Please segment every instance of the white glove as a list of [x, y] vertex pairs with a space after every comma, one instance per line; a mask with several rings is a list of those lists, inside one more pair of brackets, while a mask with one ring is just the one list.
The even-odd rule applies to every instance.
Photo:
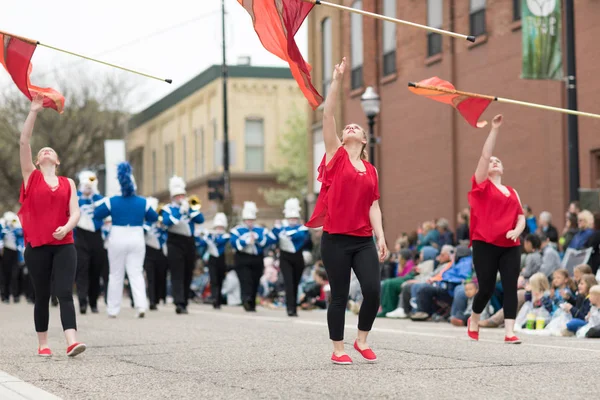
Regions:
[[187, 199], [183, 199], [180, 206], [180, 212], [183, 214], [187, 214], [189, 210], [190, 206], [189, 205], [189, 201], [188, 203]]

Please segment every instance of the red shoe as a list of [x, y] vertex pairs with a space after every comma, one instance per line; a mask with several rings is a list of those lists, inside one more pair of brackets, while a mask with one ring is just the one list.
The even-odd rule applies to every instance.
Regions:
[[518, 337], [514, 336], [510, 337], [506, 337], [506, 335], [504, 341], [507, 344], [521, 344], [522, 342]]
[[74, 357], [79, 354], [85, 351], [86, 350], [86, 346], [85, 344], [76, 342], [67, 348], [67, 356], [72, 357]]
[[343, 365], [351, 365], [352, 363], [352, 359], [346, 354], [345, 354], [341, 356], [336, 356], [333, 352], [331, 359], [331, 360], [334, 364]]
[[373, 351], [369, 348], [364, 350], [361, 350], [358, 346], [356, 339], [354, 345], [355, 350], [359, 352], [367, 361], [372, 362], [373, 362], [377, 361], [377, 357]]
[[467, 323], [467, 331], [468, 335], [471, 340], [478, 341], [479, 339], [479, 329], [476, 331], [474, 331], [470, 330], [470, 323], [471, 319], [469, 316]]
[[44, 357], [48, 357], [52, 356], [52, 352], [50, 348], [46, 348], [42, 349], [38, 348], [38, 356]]

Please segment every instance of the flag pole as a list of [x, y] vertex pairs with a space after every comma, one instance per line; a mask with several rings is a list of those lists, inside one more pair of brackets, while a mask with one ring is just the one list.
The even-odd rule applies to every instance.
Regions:
[[143, 76], [154, 79], [166, 82], [170, 84], [172, 83], [172, 79], [166, 79], [158, 77], [141, 72], [117, 65], [100, 60], [80, 54], [46, 44], [40, 42], [35, 40], [16, 35], [0, 30], [0, 34], [7, 36], [13, 37], [20, 40], [28, 43], [34, 45], [42, 46], [53, 50], [58, 51], [65, 53], [88, 60], [92, 61], [112, 67]]
[[475, 36], [469, 36], [452, 32], [415, 23], [394, 18], [349, 7], [344, 6], [329, 2], [320, 0], [301, 0], [316, 5], [321, 5], [346, 11], [359, 14], [394, 23], [407, 25], [427, 30], [439, 34], [467, 40], [471, 42], [475, 42]]
[[408, 86], [412, 87], [441, 92], [449, 94], [462, 95], [475, 98], [480, 98], [498, 102], [519, 105], [534, 108], [574, 115], [600, 119], [600, 115], [596, 114], [549, 106], [535, 103], [526, 102], [515, 100], [480, 94], [467, 92], [440, 87], [427, 85], [422, 85], [417, 83], [409, 82]]

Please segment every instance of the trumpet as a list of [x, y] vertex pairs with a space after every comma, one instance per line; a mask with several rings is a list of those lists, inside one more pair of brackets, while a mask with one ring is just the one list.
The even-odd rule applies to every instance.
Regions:
[[190, 209], [194, 211], [199, 211], [201, 208], [201, 202], [197, 195], [192, 195], [187, 198], [187, 199], [190, 206]]

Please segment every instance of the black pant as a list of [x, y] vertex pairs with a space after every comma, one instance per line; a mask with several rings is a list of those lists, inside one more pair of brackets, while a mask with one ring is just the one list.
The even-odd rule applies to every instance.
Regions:
[[[422, 311], [430, 315], [432, 315], [435, 311], [434, 307], [435, 301], [439, 301], [448, 303], [452, 304], [452, 297], [449, 292], [447, 288], [443, 288], [430, 285], [422, 287], [419, 291], [417, 296], [417, 300], [418, 310]], [[410, 289], [408, 291], [410, 294]]]
[[82, 229], [77, 229], [75, 233], [75, 245], [77, 252], [77, 269], [76, 280], [77, 292], [80, 308], [86, 308], [88, 304], [93, 308], [97, 308], [97, 301], [100, 294], [100, 277], [105, 264], [107, 255], [105, 250], [101, 231], [92, 232]]
[[187, 307], [191, 291], [190, 287], [196, 260], [196, 251], [194, 238], [177, 234], [169, 233], [167, 241], [168, 251], [167, 255], [169, 268], [171, 272], [171, 277], [172, 291], [175, 305], [183, 308]]
[[168, 260], [163, 251], [146, 245], [146, 250], [144, 264], [144, 268], [146, 272], [147, 282], [147, 292], [151, 307], [158, 304], [160, 297], [166, 289], [166, 274], [168, 267]]
[[72, 329], [77, 329], [73, 297], [73, 286], [75, 278], [77, 265], [77, 257], [75, 246], [71, 244], [65, 245], [46, 245], [33, 248], [28, 244], [24, 254], [35, 292], [34, 317], [36, 332], [44, 332], [48, 331], [49, 313], [49, 304], [51, 289], [58, 299], [60, 306], [60, 313], [63, 330]]
[[321, 250], [322, 260], [327, 273], [331, 291], [331, 300], [327, 314], [330, 339], [334, 341], [342, 341], [344, 336], [345, 313], [348, 300], [351, 272], [351, 268], [355, 273], [361, 286], [363, 301], [359, 312], [358, 329], [362, 331], [370, 331], [376, 316], [380, 303], [380, 272], [377, 251], [372, 237], [361, 237], [323, 232], [321, 240]]
[[256, 298], [261, 277], [264, 270], [264, 261], [262, 255], [253, 255], [241, 252], [235, 252], [235, 259], [236, 271], [240, 282], [241, 298], [243, 304], [246, 311], [252, 311], [256, 309]]
[[304, 260], [301, 250], [295, 253], [291, 253], [284, 251], [280, 251], [280, 267], [284, 280], [287, 310], [288, 314], [295, 314], [297, 304], [298, 288], [302, 274], [305, 268]]
[[15, 300], [19, 297], [19, 283], [20, 269], [18, 261], [18, 251], [7, 248], [4, 248], [4, 254], [2, 260], [2, 285], [1, 290], [2, 296], [2, 300], [9, 300], [11, 294]]
[[222, 284], [225, 278], [227, 270], [226, 265], [225, 258], [225, 254], [223, 254], [218, 257], [210, 256], [208, 260], [208, 265], [209, 269], [210, 279], [211, 292], [213, 300], [213, 305], [217, 307], [221, 306], [222, 300], [222, 293], [221, 295]]
[[517, 284], [520, 271], [520, 246], [506, 247], [501, 247], [481, 241], [473, 241], [473, 262], [478, 281], [479, 289], [473, 301], [473, 313], [480, 314], [484, 309], [491, 298], [495, 289], [497, 275], [499, 271], [504, 293], [503, 299], [504, 319], [515, 319], [517, 314], [517, 307], [518, 303], [517, 292]]

